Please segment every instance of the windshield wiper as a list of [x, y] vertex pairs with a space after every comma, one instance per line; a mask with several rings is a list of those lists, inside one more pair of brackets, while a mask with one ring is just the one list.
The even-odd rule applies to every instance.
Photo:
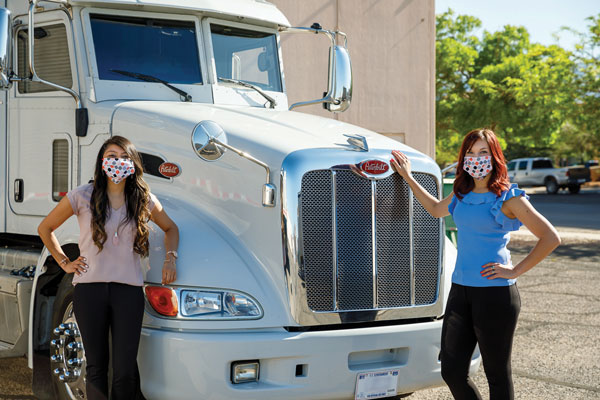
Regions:
[[277, 104], [276, 100], [270, 96], [265, 93], [260, 89], [256, 86], [243, 81], [238, 80], [219, 77], [218, 79], [221, 81], [235, 84], [243, 87], [250, 88], [254, 90], [260, 94], [270, 103], [270, 107], [268, 108], [274, 109]]
[[143, 81], [160, 83], [164, 85], [174, 91], [182, 97], [184, 102], [191, 102], [193, 97], [186, 92], [180, 89], [173, 86], [167, 82], [156, 77], [144, 74], [126, 71], [121, 70], [111, 69], [112, 72], [118, 73], [122, 75], [132, 77]]

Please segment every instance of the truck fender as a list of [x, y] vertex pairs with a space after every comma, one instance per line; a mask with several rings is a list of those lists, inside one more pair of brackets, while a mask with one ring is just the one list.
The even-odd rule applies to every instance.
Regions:
[[[40, 277], [48, 271], [47, 260], [52, 257], [45, 245], [37, 262], [32, 288], [29, 315], [28, 350], [28, 365], [30, 369], [33, 369], [33, 354], [34, 348], [33, 337], [34, 325], [36, 316], [35, 311], [36, 297], [39, 291], [38, 285]], [[60, 228], [54, 232], [66, 255], [72, 257], [74, 253], [78, 253], [78, 233], [68, 232], [64, 229]]]
[[[194, 287], [230, 289], [247, 293], [261, 304], [266, 318], [273, 319], [273, 323], [282, 324], [292, 324], [286, 311], [288, 300], [284, 285], [277, 284], [283, 281], [283, 256], [272, 260], [261, 259], [223, 222], [196, 204], [189, 202], [185, 199], [164, 195], [154, 192], [169, 216], [178, 226], [180, 238], [177, 263], [177, 278], [173, 285]], [[150, 239], [150, 252], [149, 259], [143, 260], [142, 267], [145, 272], [145, 282], [150, 283], [161, 284], [163, 263], [165, 259], [164, 232], [156, 225], [151, 222]], [[282, 252], [280, 242], [276, 248]]]

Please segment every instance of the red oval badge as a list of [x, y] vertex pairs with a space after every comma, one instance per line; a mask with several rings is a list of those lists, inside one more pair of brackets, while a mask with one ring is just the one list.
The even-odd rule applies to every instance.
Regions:
[[173, 178], [179, 176], [181, 172], [180, 168], [177, 164], [169, 162], [165, 162], [160, 165], [158, 169], [160, 174], [164, 176], [169, 178]]
[[389, 170], [389, 166], [386, 162], [378, 160], [368, 160], [360, 163], [360, 169], [365, 172], [371, 174], [381, 174], [386, 172]]

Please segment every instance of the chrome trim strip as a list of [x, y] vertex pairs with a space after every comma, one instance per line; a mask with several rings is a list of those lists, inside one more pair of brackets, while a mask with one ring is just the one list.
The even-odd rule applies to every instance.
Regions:
[[337, 227], [336, 186], [336, 171], [332, 170], [331, 172], [332, 176], [331, 184], [332, 196], [332, 255], [333, 281], [332, 286], [333, 294], [334, 310], [338, 310], [339, 306], [337, 294], [337, 283], [339, 274], [337, 258]]
[[409, 200], [408, 204], [409, 210], [409, 248], [410, 282], [410, 296], [411, 306], [415, 306], [415, 277], [414, 254], [414, 209], [413, 211], [414, 203], [414, 195], [412, 190], [409, 186]]
[[371, 193], [372, 215], [372, 253], [373, 275], [373, 308], [378, 308], [378, 294], [377, 281], [378, 275], [377, 252], [377, 225], [376, 214], [377, 210], [376, 206], [377, 194], [377, 187], [375, 181], [371, 181], [371, 187], [372, 189]]
[[[445, 218], [439, 218], [440, 228], [440, 233], [439, 256], [438, 279], [438, 291], [436, 295], [436, 302], [440, 297], [440, 293], [443, 293], [444, 281], [442, 278], [445, 272], [445, 239], [446, 235], [445, 230]], [[438, 198], [440, 201], [444, 198], [443, 189], [443, 178], [438, 181]]]

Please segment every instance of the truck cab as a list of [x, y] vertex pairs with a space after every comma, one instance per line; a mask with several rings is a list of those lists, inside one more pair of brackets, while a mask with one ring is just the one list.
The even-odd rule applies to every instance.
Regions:
[[[11, 310], [0, 324], [0, 356], [27, 355], [35, 376], [48, 375], [48, 381], [34, 379], [34, 391], [38, 397], [85, 399], [85, 352], [72, 309], [72, 277], [62, 271], [36, 236], [36, 227], [68, 191], [93, 179], [94, 160], [103, 141], [114, 135], [123, 135], [135, 144], [143, 158], [146, 181], [180, 229], [178, 279], [170, 286], [159, 285], [164, 250], [162, 233], [155, 227], [150, 238], [150, 256], [144, 263], [146, 306], [138, 359], [141, 393], [148, 399], [246, 398], [341, 399], [372, 395], [378, 390], [391, 396], [441, 384], [439, 357], [441, 326], [456, 251], [445, 239], [442, 221], [431, 217], [413, 196], [407, 184], [390, 167], [391, 150], [398, 149], [410, 156], [415, 176], [432, 195], [441, 197], [441, 172], [433, 160], [414, 149], [357, 126], [292, 110], [305, 105], [322, 103], [331, 113], [347, 110], [352, 98], [352, 75], [345, 33], [320, 27], [294, 28], [274, 5], [264, 0], [213, 1], [129, 0], [7, 0], [0, 12], [0, 105], [4, 183], [0, 208], [0, 238], [3, 243], [0, 298]], [[307, 33], [327, 36], [330, 41], [328, 86], [322, 98], [288, 105], [280, 36]], [[78, 225], [73, 217], [55, 233], [70, 258], [78, 256]], [[472, 369], [479, 367], [479, 354], [473, 354]]]

